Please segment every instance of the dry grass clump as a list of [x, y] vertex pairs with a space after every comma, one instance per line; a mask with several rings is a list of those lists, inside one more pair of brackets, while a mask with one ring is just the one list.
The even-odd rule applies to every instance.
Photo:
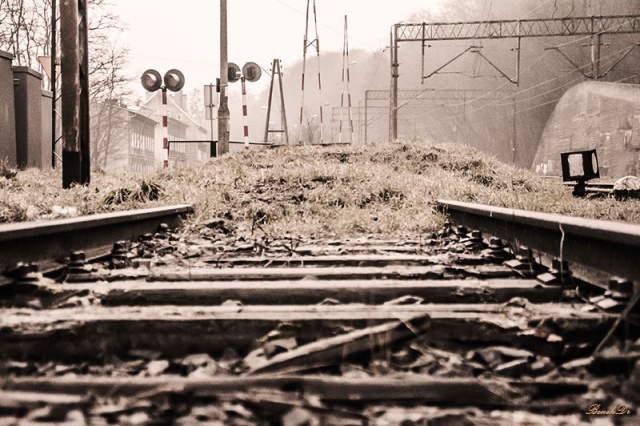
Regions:
[[108, 193], [104, 199], [104, 204], [110, 206], [122, 204], [126, 204], [127, 202], [140, 203], [146, 203], [151, 201], [155, 201], [159, 199], [163, 188], [157, 183], [145, 178], [141, 179], [141, 180], [130, 182], [128, 187], [119, 187], [112, 190]]
[[438, 197], [493, 205], [640, 223], [640, 203], [636, 201], [619, 202], [612, 199], [586, 200], [575, 199], [558, 182], [541, 179], [524, 170], [507, 166], [466, 146], [441, 144], [419, 140], [361, 147], [311, 146], [293, 146], [267, 150], [253, 150], [174, 170], [160, 170], [145, 176], [126, 175], [120, 176], [95, 175], [90, 186], [61, 191], [59, 175], [34, 171], [21, 172], [8, 184], [0, 184], [0, 208], [16, 209], [17, 214], [0, 214], [0, 221], [35, 219], [39, 215], [27, 214], [28, 206], [35, 206], [41, 217], [55, 206], [75, 206], [80, 214], [163, 204], [185, 203], [194, 204], [194, 221], [207, 221], [222, 217], [232, 218], [240, 234], [261, 232], [271, 235], [353, 235], [357, 234], [412, 235], [435, 231], [446, 219], [437, 210], [435, 202]]
[[4, 159], [0, 159], [0, 179], [13, 179], [17, 174], [17, 170], [9, 166], [8, 161], [6, 158]]
[[126, 172], [117, 176], [94, 172], [90, 186], [77, 186], [63, 191], [60, 169], [43, 171], [31, 168], [20, 172], [12, 179], [0, 179], [0, 223], [47, 219], [121, 210], [151, 206], [153, 200], [157, 200], [157, 204], [166, 204], [159, 200], [161, 188], [157, 184], [152, 176], [146, 178]]

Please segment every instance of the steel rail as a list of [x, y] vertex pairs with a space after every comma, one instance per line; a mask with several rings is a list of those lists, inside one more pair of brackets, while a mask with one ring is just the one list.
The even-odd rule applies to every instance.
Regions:
[[618, 222], [597, 220], [511, 209], [447, 200], [438, 200], [438, 204], [449, 216], [451, 221], [508, 241], [516, 245], [521, 245], [570, 263], [571, 272], [576, 276], [602, 286], [606, 286], [608, 279], [614, 276], [640, 283], [640, 226]]
[[190, 205], [168, 206], [120, 212], [108, 213], [38, 222], [24, 222], [0, 225], [0, 272], [4, 272], [19, 263], [37, 263], [41, 272], [53, 269], [61, 265], [57, 260], [66, 256], [75, 251], [84, 251], [88, 258], [107, 254], [115, 242], [130, 239], [156, 230], [161, 223], [175, 225], [186, 215], [194, 211]]
[[[392, 377], [351, 378], [311, 375], [307, 376], [286, 374], [277, 376], [264, 375], [251, 377], [217, 377], [197, 379], [188, 378], [144, 377], [129, 378], [115, 377], [87, 378], [83, 377], [29, 378], [13, 378], [4, 382], [3, 392], [37, 392], [45, 395], [54, 394], [71, 395], [128, 396], [166, 392], [183, 393], [198, 398], [216, 397], [264, 390], [278, 392], [300, 392], [317, 395], [323, 400], [348, 403], [361, 402], [417, 401], [433, 404], [447, 404], [455, 406], [475, 405], [483, 407], [523, 407], [523, 400], [512, 396], [527, 389], [544, 394], [579, 396], [588, 392], [594, 381], [562, 380], [554, 382], [528, 379], [492, 380], [488, 379], [439, 377], [412, 375]], [[542, 403], [527, 401], [526, 408]]]

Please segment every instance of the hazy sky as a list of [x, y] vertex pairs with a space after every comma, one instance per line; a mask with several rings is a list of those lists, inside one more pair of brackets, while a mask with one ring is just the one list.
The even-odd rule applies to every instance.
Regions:
[[[117, 37], [131, 49], [131, 72], [137, 76], [148, 68], [155, 68], [162, 74], [171, 67], [183, 70], [187, 81], [186, 91], [214, 81], [219, 72], [219, 0], [111, 0], [116, 11], [127, 28]], [[237, 63], [241, 67], [246, 61], [254, 61], [268, 70], [274, 57], [281, 59], [284, 68], [302, 58], [305, 27], [306, 0], [228, 0], [228, 27], [229, 61]], [[435, 6], [440, 0], [316, 0], [320, 52], [332, 51], [343, 52], [344, 16], [348, 17], [349, 50], [359, 48], [370, 50], [382, 49], [388, 44], [390, 25], [404, 20], [414, 11]], [[309, 39], [316, 38], [312, 11], [310, 16]], [[315, 47], [311, 47], [307, 55], [315, 55]], [[267, 84], [267, 78], [263, 77], [262, 84]]]

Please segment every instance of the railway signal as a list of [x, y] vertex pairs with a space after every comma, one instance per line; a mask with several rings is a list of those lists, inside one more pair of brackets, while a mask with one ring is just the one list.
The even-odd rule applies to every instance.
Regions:
[[251, 82], [255, 82], [259, 80], [261, 76], [262, 72], [260, 66], [253, 62], [247, 62], [242, 69], [242, 75], [247, 81]]
[[253, 62], [246, 62], [241, 71], [239, 66], [234, 63], [228, 63], [228, 81], [232, 83], [240, 80], [242, 86], [243, 120], [243, 125], [245, 149], [249, 149], [249, 136], [247, 118], [246, 88], [245, 81], [254, 82], [258, 81], [261, 76], [261, 70], [260, 66]]
[[228, 65], [228, 82], [231, 83], [238, 81], [241, 77], [241, 70], [239, 66], [237, 64], [230, 62]]
[[595, 149], [591, 150], [579, 151], [561, 153], [561, 161], [563, 178], [563, 182], [576, 182], [573, 192], [573, 196], [584, 196], [586, 193], [586, 182], [592, 179], [596, 179], [600, 177], [598, 159], [597, 154]]
[[153, 69], [149, 69], [144, 72], [141, 77], [141, 82], [146, 91], [154, 92], [160, 89], [165, 90], [169, 90], [175, 92], [179, 91], [184, 87], [185, 81], [185, 76], [180, 70], [172, 69], [165, 73], [164, 77], [157, 71]]
[[167, 169], [169, 165], [169, 154], [170, 148], [168, 132], [168, 123], [167, 90], [178, 92], [184, 87], [185, 81], [185, 75], [179, 70], [175, 69], [171, 69], [165, 73], [162, 79], [159, 72], [153, 69], [149, 69], [144, 72], [141, 77], [142, 86], [149, 92], [154, 92], [158, 90], [162, 90], [162, 94], [163, 116], [162, 120], [163, 130], [163, 147], [166, 151], [166, 156], [162, 166]]
[[167, 89], [171, 91], [176, 92], [180, 91], [184, 86], [185, 82], [185, 78], [183, 73], [176, 69], [171, 69], [165, 73], [164, 78], [164, 84]]
[[150, 92], [154, 92], [161, 88], [162, 84], [162, 80], [161, 76], [159, 72], [153, 69], [149, 69], [142, 74], [141, 81], [142, 85], [144, 89]]

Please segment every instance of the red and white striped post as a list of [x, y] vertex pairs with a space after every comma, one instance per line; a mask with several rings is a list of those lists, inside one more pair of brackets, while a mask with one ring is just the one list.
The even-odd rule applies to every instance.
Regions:
[[322, 145], [324, 142], [324, 135], [323, 128], [324, 130], [323, 119], [323, 103], [322, 94], [321, 77], [320, 56], [319, 41], [317, 20], [316, 5], [315, 0], [314, 1], [313, 8], [314, 16], [314, 20], [316, 35], [316, 47], [318, 70], [318, 84], [320, 105], [319, 109], [320, 115], [320, 141]]
[[[166, 149], [166, 155], [163, 161], [163, 168], [169, 168], [170, 146], [168, 124], [168, 120], [170, 113], [167, 100], [167, 89], [177, 93], [184, 87], [185, 81], [183, 73], [176, 69], [172, 69], [166, 72], [163, 79], [159, 72], [153, 69], [148, 69], [143, 74], [141, 78], [142, 85], [148, 92], [155, 92], [160, 89], [161, 90], [162, 116], [162, 149]], [[164, 87], [162, 84], [164, 80]]]
[[168, 120], [169, 110], [167, 104], [167, 90], [166, 86], [161, 88], [162, 98], [162, 108], [163, 112], [162, 123], [163, 127], [162, 131], [163, 141], [163, 148], [166, 152], [165, 160], [163, 162], [163, 167], [168, 169], [169, 165], [169, 145]]
[[249, 133], [247, 113], [246, 89], [245, 77], [244, 75], [241, 79], [242, 103], [243, 118], [244, 140], [244, 145], [245, 149], [249, 149]]
[[348, 115], [350, 134], [349, 142], [353, 144], [353, 138], [354, 132], [353, 127], [352, 106], [349, 86], [350, 82], [349, 61], [348, 36], [347, 17], [345, 14], [344, 27], [343, 61], [342, 78], [342, 84], [341, 103], [339, 133], [339, 143], [342, 143], [342, 128], [344, 109], [344, 102], [345, 94], [346, 92], [348, 103]]

